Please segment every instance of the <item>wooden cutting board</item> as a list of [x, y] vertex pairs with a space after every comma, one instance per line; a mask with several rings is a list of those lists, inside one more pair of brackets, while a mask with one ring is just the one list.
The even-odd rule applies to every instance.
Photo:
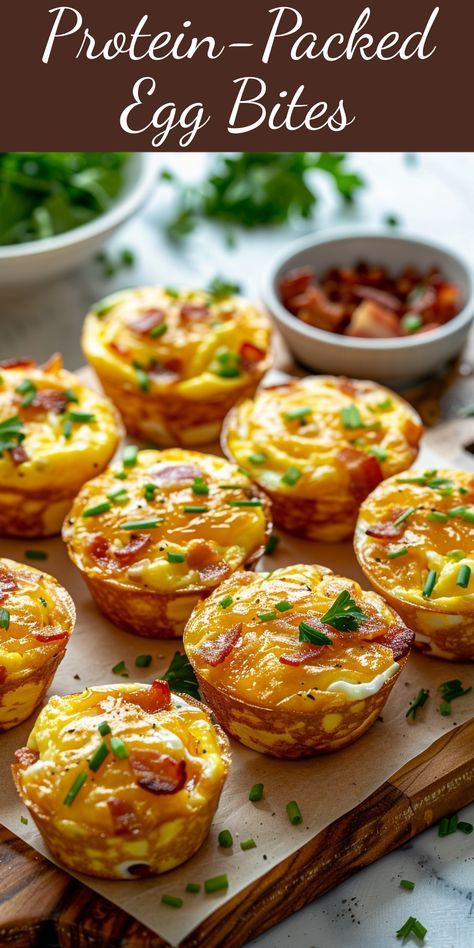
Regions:
[[[181, 943], [180, 948], [195, 946], [237, 948], [341, 882], [359, 869], [373, 862], [439, 820], [474, 800], [474, 721], [470, 721], [446, 734], [397, 772], [365, 800], [329, 826], [289, 858], [284, 860], [213, 913]], [[50, 863], [13, 834], [0, 827], [0, 946], [51, 948], [165, 948], [167, 943], [110, 902]], [[441, 417], [459, 415], [459, 404], [474, 403], [472, 369], [470, 374], [447, 376], [410, 395], [428, 424]], [[444, 464], [474, 469], [474, 419], [463, 419], [459, 419], [433, 427], [426, 436], [427, 445], [443, 459]]]

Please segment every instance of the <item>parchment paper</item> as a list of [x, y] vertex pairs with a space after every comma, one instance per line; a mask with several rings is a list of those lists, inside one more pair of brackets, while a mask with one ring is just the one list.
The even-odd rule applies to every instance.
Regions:
[[[442, 734], [469, 719], [474, 713], [474, 691], [454, 703], [452, 717], [439, 716], [437, 686], [447, 679], [460, 678], [465, 686], [474, 683], [474, 667], [449, 663], [412, 655], [384, 710], [383, 716], [361, 740], [336, 754], [302, 762], [272, 760], [232, 742], [233, 764], [208, 840], [191, 861], [165, 875], [151, 880], [111, 882], [80, 876], [82, 880], [175, 946], [215, 909], [369, 795], [404, 764], [424, 750]], [[2, 541], [1, 555], [24, 561], [25, 548], [39, 547], [48, 551], [48, 560], [40, 566], [57, 577], [70, 592], [76, 602], [78, 621], [66, 657], [57, 673], [51, 693], [68, 693], [92, 685], [121, 681], [110, 670], [119, 660], [125, 660], [131, 681], [149, 681], [163, 673], [180, 642], [170, 643], [145, 639], [116, 630], [97, 610], [78, 572], [69, 561], [60, 539], [38, 542]], [[25, 744], [34, 719], [0, 737], [3, 766], [0, 771], [1, 822], [42, 854], [48, 856], [31, 818], [23, 825], [20, 818], [27, 814], [14, 789], [8, 768], [15, 749]], [[258, 567], [266, 570], [296, 562], [321, 563], [364, 583], [350, 544], [313, 544], [284, 536], [275, 555], [263, 559]], [[185, 894], [186, 882], [199, 882], [226, 871], [230, 880], [227, 894]], [[410, 702], [421, 687], [429, 688], [431, 697], [413, 724], [405, 715]], [[304, 816], [302, 825], [291, 826], [284, 811], [288, 801], [296, 799]], [[230, 829], [235, 840], [233, 850], [218, 849], [217, 839], [220, 829]], [[249, 788], [258, 781], [265, 784], [265, 797], [258, 805], [248, 802]], [[160, 904], [163, 893], [184, 897], [184, 906], [178, 910]], [[418, 463], [422, 466], [441, 466], [441, 460], [425, 448]], [[135, 657], [150, 652], [154, 659], [149, 669], [135, 669]], [[238, 842], [253, 836], [258, 847], [242, 853]]]

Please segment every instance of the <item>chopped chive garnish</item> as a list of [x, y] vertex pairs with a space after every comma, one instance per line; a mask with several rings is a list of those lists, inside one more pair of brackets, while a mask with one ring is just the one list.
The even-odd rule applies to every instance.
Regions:
[[10, 623], [10, 614], [9, 610], [3, 607], [0, 607], [0, 629], [8, 630]]
[[120, 471], [113, 474], [114, 478], [119, 480], [123, 480], [127, 479], [127, 475], [125, 471]]
[[89, 769], [93, 771], [97, 771], [109, 753], [109, 749], [104, 741], [103, 741], [94, 753], [89, 761]]
[[446, 556], [453, 560], [458, 561], [462, 559], [466, 556], [466, 554], [464, 550], [451, 550], [446, 553]]
[[393, 404], [393, 402], [391, 398], [387, 397], [386, 398], [381, 401], [382, 402], [377, 403], [376, 408], [381, 411], [385, 411], [391, 408]]
[[153, 501], [157, 490], [157, 485], [150, 483], [144, 484], [144, 496], [147, 501]]
[[231, 848], [233, 845], [233, 838], [231, 832], [228, 830], [224, 830], [219, 833], [218, 838], [218, 843], [221, 848]]
[[188, 883], [186, 886], [186, 892], [195, 894], [199, 893], [201, 888], [200, 884], [194, 883]]
[[227, 608], [231, 605], [233, 601], [233, 597], [229, 595], [226, 595], [222, 600], [220, 600], [219, 604], [223, 610]]
[[292, 605], [288, 602], [285, 600], [281, 600], [283, 601], [277, 602], [275, 608], [280, 612], [285, 612], [291, 609]]
[[409, 917], [402, 927], [396, 932], [396, 937], [400, 939], [406, 939], [410, 934], [414, 934], [422, 943], [427, 932], [427, 930], [415, 917]]
[[146, 520], [126, 522], [120, 525], [120, 529], [130, 531], [140, 530], [147, 529], [153, 529], [163, 522], [163, 518], [155, 518]]
[[312, 408], [309, 406], [302, 406], [302, 407], [291, 410], [285, 413], [284, 416], [285, 420], [292, 421], [301, 419], [305, 419], [308, 415], [312, 413]]
[[67, 417], [64, 421], [63, 426], [63, 435], [66, 440], [70, 440], [72, 433], [72, 424], [71, 419]]
[[457, 830], [467, 835], [471, 834], [474, 829], [474, 825], [466, 821], [459, 821], [457, 824]]
[[79, 402], [79, 398], [77, 394], [71, 389], [65, 389], [63, 393], [68, 403], [77, 403]]
[[410, 507], [394, 521], [394, 526], [398, 526], [405, 522], [416, 510], [418, 508]]
[[319, 645], [332, 644], [333, 640], [329, 637], [319, 630], [314, 628], [308, 623], [303, 621], [299, 625], [299, 640]]
[[152, 655], [148, 654], [143, 654], [145, 655], [140, 655], [136, 657], [135, 662], [135, 666], [138, 667], [145, 668], [150, 666], [152, 661]]
[[228, 506], [237, 507], [262, 507], [262, 500], [258, 498], [253, 498], [246, 500], [236, 500], [228, 501], [227, 504]]
[[449, 816], [448, 834], [451, 834], [455, 832], [457, 828], [458, 822], [458, 818], [457, 814], [453, 814], [450, 818]]
[[207, 505], [187, 505], [183, 507], [183, 512], [192, 514], [208, 512], [209, 508]]
[[204, 888], [206, 893], [213, 893], [227, 889], [229, 884], [227, 875], [226, 873], [205, 880], [204, 884]]
[[111, 733], [111, 728], [107, 721], [102, 721], [98, 726], [98, 730], [101, 735], [102, 736], [106, 736], [106, 735]]
[[463, 519], [467, 522], [472, 524], [473, 522], [474, 524], [474, 510], [465, 509], [462, 515]]
[[435, 522], [446, 522], [448, 519], [448, 515], [444, 512], [433, 510], [428, 515], [428, 520]]
[[186, 559], [186, 555], [182, 553], [171, 551], [167, 551], [167, 561], [170, 563], [183, 563]]
[[265, 546], [264, 551], [265, 555], [270, 555], [274, 552], [278, 545], [280, 541], [280, 537], [272, 532]]
[[88, 776], [86, 772], [82, 772], [77, 775], [65, 797], [63, 801], [63, 805], [67, 806], [71, 806], [79, 792], [82, 787], [86, 781]]
[[355, 404], [351, 404], [351, 405], [343, 407], [340, 412], [340, 416], [343, 427], [350, 429], [355, 429], [363, 427], [365, 426], [358, 408]]
[[27, 825], [28, 823], [28, 818], [22, 815], [21, 814], [20, 821], [23, 825]]
[[126, 665], [124, 660], [122, 660], [112, 667], [112, 673], [117, 674], [121, 674], [126, 669]]
[[114, 754], [118, 759], [126, 759], [130, 756], [126, 744], [118, 737], [112, 737], [110, 740], [110, 748]]
[[412, 716], [414, 720], [416, 717], [417, 711], [423, 707], [429, 697], [429, 691], [423, 688], [421, 688], [406, 713], [406, 717]]
[[248, 460], [250, 464], [257, 465], [264, 464], [267, 459], [266, 454], [256, 452], [248, 456]]
[[257, 844], [253, 838], [250, 838], [246, 840], [241, 842], [240, 843], [240, 848], [244, 851], [250, 850], [251, 849], [256, 848]]
[[434, 570], [429, 570], [425, 582], [422, 592], [423, 597], [428, 598], [430, 597], [433, 591], [437, 581], [437, 572]]
[[264, 787], [263, 783], [258, 783], [253, 785], [249, 793], [249, 800], [252, 802], [258, 802], [262, 800], [264, 791]]
[[270, 621], [276, 618], [276, 612], [274, 611], [269, 611], [271, 612], [257, 614], [259, 619], [261, 622]]
[[113, 500], [123, 497], [128, 497], [127, 492], [125, 487], [119, 484], [111, 489], [107, 494], [108, 499]]
[[300, 809], [296, 801], [290, 801], [286, 806], [286, 810], [289, 820], [292, 825], [296, 825], [302, 823], [303, 819]]
[[42, 597], [39, 597], [39, 602], [44, 606], [42, 607], [47, 608], [48, 606], [47, 600]]
[[387, 553], [387, 558], [390, 559], [394, 559], [407, 554], [408, 552], [408, 548], [406, 547], [401, 547], [397, 549]]
[[140, 391], [148, 392], [150, 385], [150, 381], [148, 373], [144, 370], [142, 366], [135, 364], [133, 366], [136, 376], [139, 388], [142, 390]]
[[226, 483], [222, 483], [218, 485], [220, 489], [231, 490], [240, 490], [244, 489], [244, 485]]
[[175, 908], [181, 908], [183, 904], [183, 900], [182, 898], [164, 894], [161, 898], [161, 903], [168, 906]]
[[454, 507], [449, 509], [447, 512], [447, 516], [450, 517], [464, 516], [466, 509], [464, 506], [457, 506], [459, 507]]
[[137, 462], [138, 452], [138, 447], [135, 445], [127, 445], [124, 449], [122, 457], [122, 463], [124, 467], [131, 467], [135, 466]]
[[109, 511], [111, 509], [111, 505], [110, 501], [103, 501], [94, 506], [90, 507], [83, 511], [82, 517], [85, 518], [102, 514]]
[[460, 567], [457, 577], [456, 583], [459, 587], [463, 588], [467, 588], [469, 584], [471, 576], [471, 569], [468, 565], [464, 564]]
[[438, 710], [442, 716], [449, 716], [451, 713], [451, 702], [456, 699], [459, 698], [468, 693], [472, 690], [472, 685], [464, 690], [462, 686], [462, 682], [458, 679], [445, 681], [439, 686], [439, 690], [443, 699]]
[[298, 468], [294, 466], [290, 466], [281, 478], [281, 482], [286, 485], [290, 486], [294, 486], [302, 476], [301, 472]]
[[374, 456], [377, 460], [381, 462], [385, 462], [389, 457], [389, 453], [378, 445], [371, 445], [367, 450], [368, 454]]
[[74, 423], [92, 423], [96, 421], [96, 416], [92, 413], [71, 410], [68, 414], [69, 419]]
[[400, 887], [408, 891], [413, 891], [415, 887], [415, 883], [411, 881], [403, 879], [401, 880], [400, 881]]
[[219, 377], [226, 378], [235, 378], [241, 376], [241, 371], [237, 365], [229, 364], [220, 366], [216, 373]]
[[151, 329], [149, 334], [151, 338], [157, 338], [163, 335], [167, 331], [168, 327], [166, 323], [162, 323], [156, 326]]
[[201, 480], [196, 478], [193, 483], [192, 488], [192, 492], [197, 495], [209, 495], [209, 489], [208, 485]]
[[25, 551], [25, 557], [31, 560], [47, 560], [47, 555], [46, 551], [40, 550], [35, 550], [31, 549]]
[[449, 818], [443, 817], [440, 821], [438, 825], [438, 836], [443, 837], [447, 836], [449, 832]]
[[32, 381], [28, 379], [23, 379], [15, 389], [16, 392], [25, 395], [21, 402], [21, 407], [25, 408], [31, 405], [37, 393], [37, 387]]

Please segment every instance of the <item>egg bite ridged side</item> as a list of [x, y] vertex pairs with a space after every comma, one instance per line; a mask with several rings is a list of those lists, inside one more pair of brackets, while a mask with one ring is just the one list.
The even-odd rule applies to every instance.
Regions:
[[214, 726], [205, 707], [191, 698], [171, 695], [167, 683], [157, 680], [151, 686], [133, 683], [89, 688], [81, 693], [52, 697], [40, 714], [29, 737], [28, 746], [16, 751], [13, 773], [18, 792], [33, 817], [51, 853], [70, 870], [108, 879], [134, 879], [165, 872], [186, 861], [200, 848], [208, 833], [230, 765], [229, 742], [219, 727]]
[[222, 447], [227, 456], [250, 471], [253, 478], [271, 499], [275, 524], [292, 533], [314, 540], [337, 541], [349, 537], [353, 532], [359, 505], [371, 490], [385, 478], [409, 467], [416, 458], [423, 428], [419, 417], [412, 407], [397, 395], [373, 382], [323, 376], [292, 380], [281, 385], [260, 388], [253, 400], [245, 400], [231, 410], [223, 426]]
[[191, 447], [210, 442], [218, 438], [224, 416], [239, 398], [253, 394], [259, 382], [271, 364], [269, 320], [254, 306], [240, 297], [192, 290], [176, 290], [150, 286], [121, 292], [103, 300], [86, 316], [82, 342], [85, 356], [96, 372], [105, 391], [119, 409], [129, 433], [164, 447], [175, 445]]
[[60, 532], [62, 523], [74, 497], [84, 482], [100, 473], [112, 458], [122, 432], [121, 422], [114, 406], [102, 396], [82, 385], [76, 377], [62, 368], [62, 357], [55, 355], [43, 367], [28, 359], [11, 360], [0, 364], [0, 534], [17, 537], [38, 537], [49, 536]]
[[85, 486], [76, 499], [63, 527], [63, 535], [71, 559], [81, 571], [100, 609], [117, 625], [143, 636], [170, 638], [180, 636], [194, 606], [236, 569], [251, 565], [262, 553], [271, 529], [270, 505], [267, 497], [254, 486], [245, 473], [224, 459], [180, 449], [169, 449], [164, 451], [145, 450], [137, 453], [132, 466], [112, 468]]
[[438, 470], [417, 470], [391, 478], [382, 484], [369, 496], [361, 507], [354, 540], [355, 551], [361, 567], [372, 585], [397, 611], [414, 631], [416, 647], [426, 655], [451, 660], [474, 661], [474, 475], [463, 471], [442, 469]]
[[29, 717], [43, 698], [65, 653], [67, 645], [75, 623], [75, 607], [70, 595], [54, 578], [39, 570], [2, 557], [0, 561], [0, 731], [5, 731], [18, 725]]
[[231, 736], [252, 749], [281, 758], [300, 758], [336, 750], [357, 740], [377, 719], [408, 657], [413, 634], [377, 594], [363, 591], [355, 581], [337, 576], [324, 567], [296, 565], [278, 569], [271, 573], [235, 574], [193, 612], [185, 630], [184, 645], [204, 697], [219, 722]]

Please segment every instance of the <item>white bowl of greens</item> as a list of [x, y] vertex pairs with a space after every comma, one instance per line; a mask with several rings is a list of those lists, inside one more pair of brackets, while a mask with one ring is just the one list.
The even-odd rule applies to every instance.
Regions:
[[143, 153], [31, 153], [0, 153], [0, 287], [17, 286], [52, 279], [78, 268], [96, 253], [110, 234], [122, 225], [144, 202], [157, 178], [156, 155]]

